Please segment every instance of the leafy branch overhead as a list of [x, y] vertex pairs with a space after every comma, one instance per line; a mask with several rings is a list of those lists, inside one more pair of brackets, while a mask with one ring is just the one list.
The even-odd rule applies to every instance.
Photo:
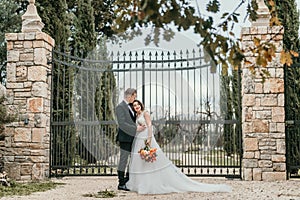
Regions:
[[[232, 13], [224, 13], [221, 18], [222, 22], [217, 25], [212, 16], [208, 16], [201, 13], [199, 7], [191, 5], [190, 1], [186, 0], [116, 0], [114, 3], [116, 18], [113, 25], [113, 30], [117, 33], [122, 34], [130, 32], [136, 32], [140, 33], [142, 28], [151, 27], [154, 31], [146, 36], [146, 44], [152, 42], [158, 46], [159, 40], [160, 30], [163, 30], [163, 38], [168, 41], [173, 38], [174, 33], [171, 27], [176, 27], [178, 31], [185, 30], [193, 27], [194, 33], [198, 34], [202, 37], [200, 43], [211, 58], [214, 64], [221, 64], [225, 70], [230, 66], [235, 68], [240, 67], [243, 60], [252, 67], [257, 66], [266, 67], [275, 55], [276, 48], [272, 43], [272, 38], [268, 41], [262, 41], [256, 38], [253, 39], [254, 47], [251, 51], [258, 56], [255, 62], [245, 60], [245, 56], [243, 51], [240, 46], [239, 39], [235, 38], [233, 31], [234, 25], [239, 22], [240, 15], [236, 12], [243, 4], [247, 4], [247, 16], [254, 22], [257, 18], [258, 5], [256, 0], [248, 0], [250, 1], [241, 0]], [[279, 26], [280, 22], [277, 16], [275, 0], [266, 0], [270, 13], [270, 26]], [[281, 60], [282, 64], [292, 65], [292, 57], [296, 57], [299, 55], [294, 51], [285, 50], [281, 52], [282, 57]], [[220, 4], [219, 0], [210, 0], [206, 6], [206, 11], [212, 15], [220, 11]]]

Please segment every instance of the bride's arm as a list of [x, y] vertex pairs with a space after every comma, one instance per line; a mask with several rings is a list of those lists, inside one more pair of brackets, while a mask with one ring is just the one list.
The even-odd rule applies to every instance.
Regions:
[[151, 118], [149, 112], [145, 111], [147, 112], [144, 112], [144, 116], [148, 130], [148, 135], [147, 142], [150, 146], [151, 145], [152, 133], [152, 125]]

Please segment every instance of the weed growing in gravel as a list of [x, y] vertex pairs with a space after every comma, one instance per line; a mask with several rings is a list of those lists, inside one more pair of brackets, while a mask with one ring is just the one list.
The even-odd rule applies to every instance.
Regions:
[[113, 191], [108, 191], [107, 189], [104, 191], [99, 191], [98, 193], [94, 194], [84, 194], [83, 197], [87, 197], [102, 198], [112, 198], [116, 196], [116, 193]]

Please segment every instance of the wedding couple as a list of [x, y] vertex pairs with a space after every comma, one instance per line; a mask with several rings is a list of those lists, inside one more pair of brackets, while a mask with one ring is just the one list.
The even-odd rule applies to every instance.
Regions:
[[[134, 191], [140, 194], [162, 194], [176, 192], [230, 192], [231, 190], [230, 186], [219, 184], [205, 184], [192, 180], [183, 173], [171, 162], [163, 152], [157, 143], [153, 135], [150, 114], [144, 109], [144, 105], [140, 101], [136, 100], [137, 94], [136, 89], [128, 88], [125, 92], [124, 99], [116, 108], [116, 113], [119, 127], [116, 140], [120, 143], [120, 159], [118, 169], [118, 181], [119, 179], [118, 190]], [[145, 146], [145, 140], [152, 148], [156, 148], [157, 159], [153, 162], [147, 162], [140, 157], [139, 150]]]

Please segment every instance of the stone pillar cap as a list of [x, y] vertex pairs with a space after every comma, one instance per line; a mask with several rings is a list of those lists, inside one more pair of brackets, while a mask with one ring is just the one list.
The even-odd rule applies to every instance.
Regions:
[[269, 26], [270, 22], [269, 23], [270, 19], [270, 15], [268, 7], [265, 5], [264, 0], [256, 0], [256, 1], [258, 5], [257, 16], [258, 18], [254, 21], [250, 20], [252, 24], [252, 26]]
[[35, 0], [29, 0], [29, 4], [26, 11], [22, 17], [22, 32], [41, 32], [44, 25], [41, 20], [41, 19], [38, 14], [37, 11], [35, 4]]

